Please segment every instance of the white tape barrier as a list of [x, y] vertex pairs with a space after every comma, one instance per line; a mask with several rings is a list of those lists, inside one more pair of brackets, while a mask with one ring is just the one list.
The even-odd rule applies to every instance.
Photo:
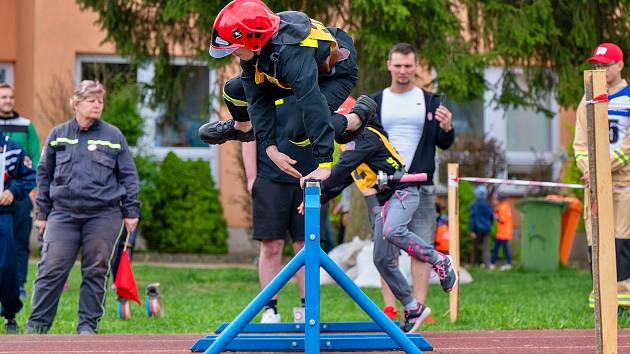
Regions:
[[[449, 180], [449, 184], [453, 183], [456, 184], [461, 180], [479, 183], [500, 184], [504, 184], [526, 186], [549, 187], [553, 187], [576, 188], [582, 189], [586, 188], [585, 185], [577, 184], [563, 183], [540, 181], [515, 180], [509, 179], [486, 178], [472, 177], [460, 177], [458, 178]], [[613, 189], [618, 190], [630, 190], [630, 187], [617, 186], [613, 186]]]

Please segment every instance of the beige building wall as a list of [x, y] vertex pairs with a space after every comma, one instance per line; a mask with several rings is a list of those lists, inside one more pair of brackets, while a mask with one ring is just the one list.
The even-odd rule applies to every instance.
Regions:
[[[83, 54], [116, 54], [114, 46], [109, 43], [102, 43], [105, 36], [96, 23], [98, 18], [95, 13], [82, 11], [74, 0], [0, 0], [0, 31], [2, 40], [0, 44], [0, 62], [14, 63], [14, 79], [18, 111], [33, 120], [43, 141], [55, 121], [63, 120], [68, 117], [58, 117], [46, 112], [56, 111], [50, 105], [64, 95], [62, 91], [70, 92], [74, 80], [76, 56]], [[219, 184], [222, 204], [229, 227], [243, 228], [249, 226], [242, 201], [247, 195], [239, 178], [239, 143], [226, 143], [219, 148]], [[575, 113], [571, 110], [562, 110], [560, 114], [560, 144], [566, 148], [572, 143], [572, 134], [567, 127], [575, 121]], [[220, 84], [238, 71], [238, 67], [234, 66], [225, 70], [219, 77]], [[221, 116], [226, 117], [227, 113], [223, 108]], [[417, 82], [421, 86], [426, 86], [426, 82]], [[430, 77], [423, 72], [422, 77]]]
[[[0, 31], [2, 40], [0, 46], [0, 62], [14, 63], [14, 82], [17, 105], [16, 110], [33, 121], [43, 142], [55, 122], [63, 121], [69, 117], [59, 117], [45, 112], [58, 111], [50, 105], [64, 105], [58, 99], [64, 96], [63, 90], [69, 93], [75, 80], [75, 62], [78, 54], [116, 55], [115, 48], [111, 43], [103, 43], [106, 34], [96, 24], [98, 17], [95, 13], [81, 10], [74, 0], [0, 0]], [[221, 201], [229, 227], [248, 227], [241, 205], [234, 201], [239, 200], [239, 196], [246, 196], [246, 192], [236, 178], [237, 154], [238, 150], [236, 144], [227, 144], [219, 149], [219, 171]]]

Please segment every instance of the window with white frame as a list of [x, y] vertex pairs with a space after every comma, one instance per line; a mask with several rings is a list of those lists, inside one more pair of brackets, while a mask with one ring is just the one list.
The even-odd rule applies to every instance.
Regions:
[[482, 138], [484, 135], [484, 105], [482, 100], [466, 101], [462, 102], [458, 102], [448, 99], [445, 104], [452, 113], [453, 120], [452, 123], [454, 129], [457, 135], [464, 134], [468, 134]]
[[[484, 138], [494, 138], [505, 148], [507, 164], [505, 174], [501, 176], [493, 176], [500, 178], [548, 180], [558, 178], [562, 162], [557, 157], [560, 151], [560, 137], [558, 107], [553, 94], [538, 103], [553, 112], [554, 116], [550, 118], [531, 109], [515, 108], [506, 109], [493, 103], [495, 96], [500, 94], [501, 80], [504, 68], [493, 67], [485, 70], [484, 76], [489, 88], [483, 95], [483, 100], [468, 102], [455, 102], [449, 99], [446, 104], [453, 114], [453, 125], [457, 137], [461, 134], [470, 134]], [[526, 89], [522, 70], [514, 67], [513, 72], [520, 82], [521, 88]], [[510, 186], [503, 186], [507, 191], [518, 194], [523, 192], [522, 188], [514, 188]], [[444, 171], [440, 171], [434, 175], [439, 179], [440, 184], [444, 184]], [[445, 188], [439, 188], [443, 193]]]
[[[148, 104], [150, 97], [145, 97], [144, 102], [139, 102], [139, 111], [145, 122], [143, 135], [137, 144], [157, 157], [162, 158], [170, 151], [175, 152], [180, 158], [193, 159], [201, 158], [210, 162], [214, 179], [218, 182], [218, 167], [217, 160], [218, 152], [215, 146], [209, 148], [198, 139], [197, 132], [199, 127], [210, 120], [218, 120], [216, 109], [218, 105], [215, 99], [216, 73], [202, 63], [196, 63], [183, 58], [175, 58], [171, 63], [171, 69], [175, 75], [182, 70], [186, 70], [184, 83], [179, 92], [174, 92], [176, 99], [172, 109], [168, 113], [164, 105], [153, 110]], [[118, 56], [82, 55], [77, 57], [75, 73], [77, 83], [85, 79], [95, 79], [107, 83], [107, 78], [113, 75], [123, 76], [126, 82], [144, 83], [149, 84], [153, 81], [154, 68], [152, 63], [135, 68], [125, 58]]]
[[[552, 112], [554, 116], [550, 118], [532, 109], [516, 108], [503, 108], [492, 103], [494, 96], [501, 93], [494, 90], [500, 89], [503, 68], [488, 68], [485, 72], [485, 78], [491, 88], [484, 93], [485, 108], [484, 106], [485, 125], [484, 129], [487, 136], [496, 138], [506, 148], [507, 168], [507, 176], [502, 177], [525, 179], [550, 179], [558, 176], [561, 164], [556, 157], [559, 153], [560, 135], [558, 123], [558, 107], [553, 93], [538, 103]], [[522, 70], [518, 68], [513, 68], [513, 73], [516, 77], [522, 89], [527, 90]], [[544, 174], [538, 173], [546, 170]]]
[[208, 122], [208, 118], [210, 106], [210, 72], [207, 66], [202, 66], [184, 67], [180, 65], [170, 65], [173, 76], [180, 74], [184, 75], [183, 85], [177, 91], [172, 93], [177, 99], [170, 112], [163, 109], [157, 117], [155, 135], [155, 146], [162, 147], [176, 146], [179, 147], [205, 147], [208, 145], [199, 140], [198, 135], [198, 130], [202, 124]]
[[0, 83], [6, 83], [12, 86], [14, 86], [13, 73], [13, 64], [11, 63], [4, 63], [0, 62]]

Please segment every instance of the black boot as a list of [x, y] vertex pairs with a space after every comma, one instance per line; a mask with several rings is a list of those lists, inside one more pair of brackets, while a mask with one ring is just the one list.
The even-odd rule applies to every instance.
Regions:
[[199, 128], [199, 137], [204, 143], [217, 145], [225, 143], [226, 141], [233, 140], [237, 140], [243, 142], [247, 142], [255, 140], [253, 129], [245, 133], [234, 128], [235, 121], [231, 118], [230, 120], [218, 121], [207, 123], [203, 125]]
[[336, 141], [341, 144], [347, 143], [355, 139], [359, 135], [361, 134], [367, 125], [368, 121], [375, 115], [378, 107], [376, 102], [370, 97], [365, 95], [361, 95], [356, 101], [354, 106], [349, 113], [354, 113], [358, 115], [361, 120], [361, 126], [357, 129], [352, 131], [346, 130], [341, 134], [336, 137]]

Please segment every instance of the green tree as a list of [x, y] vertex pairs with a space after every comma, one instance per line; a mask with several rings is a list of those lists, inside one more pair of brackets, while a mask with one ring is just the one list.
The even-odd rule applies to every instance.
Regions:
[[[514, 72], [506, 70], [502, 82], [503, 89], [493, 102], [506, 106], [529, 106], [544, 111], [537, 103], [539, 98], [554, 90], [559, 104], [568, 107], [576, 105], [582, 95], [582, 70], [586, 68], [584, 61], [598, 42], [611, 41], [630, 49], [630, 38], [627, 33], [630, 22], [630, 0], [393, 0], [353, 0], [348, 7], [347, 1], [305, 1], [271, 0], [266, 3], [274, 10], [301, 10], [313, 17], [328, 22], [336, 18], [356, 39], [361, 65], [361, 75], [358, 87], [362, 92], [384, 85], [383, 76], [387, 51], [393, 43], [407, 41], [418, 48], [421, 62], [435, 69], [440, 89], [456, 99], [481, 98], [486, 85], [482, 71], [487, 66], [523, 67], [527, 88], [520, 85]], [[212, 65], [223, 65], [230, 60], [211, 61], [206, 52], [214, 18], [227, 1], [207, 0], [149, 0], [139, 1], [117, 0], [76, 0], [82, 7], [98, 12], [100, 25], [107, 33], [106, 40], [114, 43], [120, 53], [139, 63], [156, 57], [155, 101], [164, 102], [179, 80], [167, 68], [172, 50], [176, 45]]]
[[125, 137], [130, 146], [135, 146], [139, 137], [142, 135], [142, 130], [144, 122], [138, 111], [137, 104], [138, 100], [137, 87], [134, 85], [123, 86], [108, 94], [106, 107], [103, 113], [103, 119], [108, 122], [119, 128]]

